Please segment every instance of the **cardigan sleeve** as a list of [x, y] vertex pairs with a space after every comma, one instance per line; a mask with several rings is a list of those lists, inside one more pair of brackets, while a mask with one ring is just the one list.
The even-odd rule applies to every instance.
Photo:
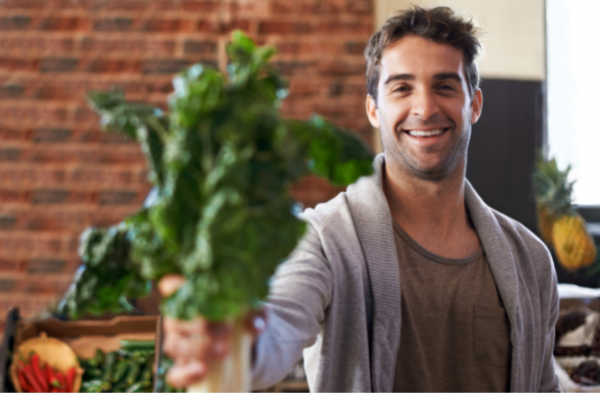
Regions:
[[559, 303], [557, 283], [557, 278], [553, 268], [552, 270], [551, 293], [550, 298], [549, 311], [550, 315], [546, 332], [544, 358], [542, 363], [541, 380], [539, 390], [539, 392], [561, 392], [557, 377], [554, 370], [554, 357], [553, 355], [555, 339], [555, 328], [559, 313]]
[[252, 371], [252, 390], [257, 390], [269, 387], [281, 381], [301, 358], [303, 349], [311, 345], [315, 342], [325, 316], [325, 310], [331, 301], [332, 291], [332, 273], [322, 247], [321, 240], [316, 230], [308, 223], [307, 232], [287, 261], [280, 265], [271, 282], [270, 294], [265, 305], [266, 316], [266, 328], [258, 337], [254, 349], [254, 361]]

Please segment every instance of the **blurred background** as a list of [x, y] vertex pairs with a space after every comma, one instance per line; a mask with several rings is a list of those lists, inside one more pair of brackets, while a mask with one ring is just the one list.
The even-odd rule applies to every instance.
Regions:
[[[285, 117], [306, 118], [314, 112], [356, 132], [378, 152], [381, 148], [379, 137], [370, 127], [364, 111], [365, 94], [363, 49], [369, 36], [397, 10], [416, 4], [425, 6], [446, 5], [473, 17], [483, 29], [484, 56], [480, 62], [484, 107], [481, 120], [474, 126], [468, 165], [468, 177], [486, 202], [536, 231], [536, 217], [531, 178], [536, 150], [550, 149], [562, 165], [584, 159], [576, 150], [590, 148], [588, 138], [564, 155], [554, 152], [574, 136], [568, 129], [548, 129], [549, 109], [559, 121], [574, 94], [564, 84], [556, 90], [555, 103], [547, 94], [551, 76], [564, 83], [564, 75], [581, 76], [564, 57], [578, 39], [565, 40], [558, 30], [568, 30], [564, 10], [578, 1], [554, 0], [457, 0], [443, 1], [349, 0], [0, 0], [0, 334], [3, 329], [3, 319], [9, 309], [17, 305], [25, 318], [40, 314], [62, 296], [79, 264], [77, 250], [79, 234], [88, 226], [110, 226], [140, 207], [149, 190], [144, 161], [136, 143], [100, 131], [98, 118], [84, 100], [87, 90], [110, 88], [113, 84], [122, 88], [129, 100], [153, 103], [165, 109], [173, 75], [190, 64], [200, 62], [223, 68], [226, 62], [224, 47], [232, 30], [241, 28], [259, 43], [277, 47], [276, 66], [290, 81], [290, 95], [281, 109]], [[600, 222], [598, 192], [593, 192], [593, 176], [596, 159], [577, 164], [574, 170], [585, 184], [581, 212], [589, 223]], [[293, 187], [293, 195], [308, 208], [327, 200], [345, 188], [334, 188], [317, 178], [310, 176]], [[597, 285], [598, 281], [558, 270], [560, 281]], [[548, 55], [558, 54], [558, 67], [550, 67]], [[562, 40], [549, 42], [553, 34]]]

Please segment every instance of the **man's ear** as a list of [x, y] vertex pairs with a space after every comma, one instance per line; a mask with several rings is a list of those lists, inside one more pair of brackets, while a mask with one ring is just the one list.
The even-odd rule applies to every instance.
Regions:
[[482, 91], [478, 88], [474, 95], [471, 104], [471, 124], [473, 124], [477, 122], [481, 114], [483, 102]]
[[371, 95], [367, 95], [366, 98], [366, 110], [368, 118], [372, 126], [376, 128], [379, 128], [379, 122], [377, 112], [377, 107], [376, 103], [374, 99]]

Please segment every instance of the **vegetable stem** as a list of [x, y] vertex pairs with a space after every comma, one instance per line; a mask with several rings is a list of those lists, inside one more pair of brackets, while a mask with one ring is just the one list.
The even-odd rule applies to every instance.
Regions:
[[237, 317], [233, 324], [233, 334], [231, 340], [231, 353], [223, 360], [209, 364], [209, 368], [208, 375], [201, 381], [188, 387], [187, 389], [188, 393], [235, 393], [250, 392], [251, 386], [250, 377], [252, 336], [245, 329], [243, 317]]

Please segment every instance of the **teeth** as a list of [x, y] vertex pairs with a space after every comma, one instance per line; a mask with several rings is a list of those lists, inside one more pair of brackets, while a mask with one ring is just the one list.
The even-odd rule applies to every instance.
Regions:
[[412, 136], [423, 137], [425, 137], [434, 136], [443, 133], [444, 129], [437, 129], [439, 130], [423, 131], [413, 130], [407, 132]]

